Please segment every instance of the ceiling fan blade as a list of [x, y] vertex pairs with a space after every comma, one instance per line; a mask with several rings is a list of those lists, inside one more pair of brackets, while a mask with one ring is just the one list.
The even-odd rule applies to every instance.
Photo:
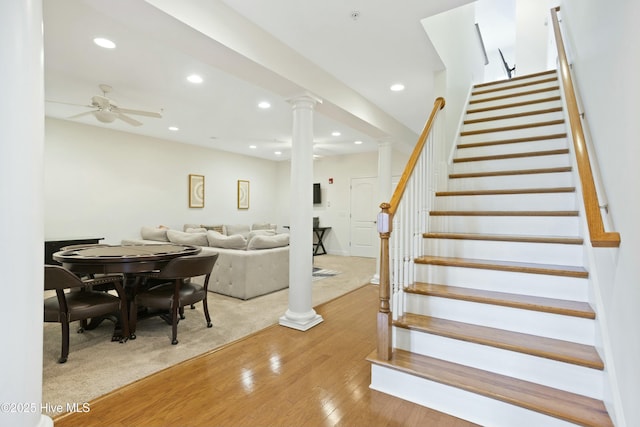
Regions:
[[73, 119], [81, 117], [86, 115], [93, 114], [96, 112], [94, 111], [88, 111], [81, 113], [68, 117], [68, 119]]
[[67, 105], [92, 108], [94, 107], [92, 105], [84, 104], [80, 104], [64, 102], [51, 100], [45, 100], [45, 102], [60, 104]]
[[161, 114], [156, 112], [152, 112], [146, 111], [127, 109], [117, 107], [117, 112], [122, 113], [151, 117], [158, 118], [162, 118]]
[[118, 114], [117, 112], [117, 118], [118, 118], [133, 126], [140, 126], [143, 124], [142, 123], [119, 112]]

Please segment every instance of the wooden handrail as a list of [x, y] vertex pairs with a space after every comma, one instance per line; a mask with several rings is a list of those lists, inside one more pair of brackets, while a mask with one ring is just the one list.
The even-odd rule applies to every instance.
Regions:
[[551, 8], [551, 14], [558, 53], [560, 73], [562, 80], [574, 147], [582, 190], [582, 193], [591, 243], [593, 247], [620, 247], [620, 234], [616, 232], [609, 232], [605, 231], [589, 157], [572, 79], [559, 24], [558, 15], [559, 7]]
[[398, 208], [399, 202], [403, 195], [407, 184], [411, 176], [426, 142], [428, 136], [431, 131], [437, 112], [445, 107], [445, 98], [439, 97], [434, 101], [434, 105], [428, 120], [423, 130], [407, 164], [392, 196], [389, 209], [389, 213], [392, 217]]

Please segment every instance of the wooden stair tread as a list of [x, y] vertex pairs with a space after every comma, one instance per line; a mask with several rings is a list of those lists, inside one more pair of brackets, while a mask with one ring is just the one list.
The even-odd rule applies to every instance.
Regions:
[[534, 243], [546, 243], [565, 244], [582, 245], [584, 240], [580, 237], [550, 236], [511, 235], [497, 235], [485, 234], [463, 233], [438, 233], [433, 232], [429, 233], [423, 233], [423, 238], [442, 239], [475, 240], [511, 242]]
[[488, 133], [502, 132], [509, 131], [526, 129], [549, 126], [560, 125], [565, 123], [564, 119], [560, 119], [556, 120], [552, 120], [540, 122], [528, 123], [516, 125], [499, 127], [500, 128], [487, 128], [470, 131], [466, 131], [460, 132], [460, 136], [466, 136], [483, 134]]
[[515, 84], [496, 87], [490, 89], [486, 89], [474, 91], [472, 91], [471, 96], [479, 95], [489, 93], [506, 90], [510, 90], [529, 86], [557, 81], [557, 76], [552, 77]]
[[[477, 289], [417, 282], [405, 289], [405, 292], [473, 302], [489, 304], [557, 314], [589, 319], [595, 319], [595, 313], [589, 303], [580, 301], [575, 301], [500, 292]], [[600, 368], [596, 365], [591, 367]]]
[[552, 96], [550, 97], [542, 98], [531, 100], [498, 105], [486, 107], [478, 107], [470, 109], [467, 109], [466, 113], [469, 114], [492, 111], [517, 107], [527, 106], [541, 103], [561, 101], [561, 96]]
[[546, 168], [528, 169], [508, 170], [498, 171], [480, 172], [460, 173], [450, 174], [449, 179], [470, 178], [489, 177], [502, 176], [519, 175], [534, 174], [557, 173], [571, 172], [572, 168], [569, 166], [564, 166], [562, 167]]
[[469, 104], [476, 104], [485, 102], [496, 101], [510, 98], [514, 98], [524, 96], [537, 94], [552, 91], [559, 91], [559, 85], [550, 87], [520, 92], [502, 95], [475, 100], [473, 99], [469, 101]]
[[493, 86], [508, 83], [545, 76], [553, 74], [556, 75], [556, 70], [547, 70], [549, 71], [538, 72], [520, 76], [514, 77], [510, 79], [505, 79], [483, 83], [475, 84], [473, 87], [474, 89]]
[[486, 122], [498, 120], [504, 120], [516, 118], [526, 117], [528, 116], [545, 114], [563, 111], [562, 107], [554, 107], [540, 110], [536, 110], [511, 114], [493, 116], [477, 119], [469, 119], [464, 121], [463, 124], [466, 125]]
[[575, 187], [550, 187], [548, 188], [531, 188], [509, 189], [479, 190], [468, 190], [446, 191], [440, 191], [435, 193], [436, 197], [457, 196], [484, 195], [501, 195], [524, 194], [559, 193], [568, 193], [575, 192]]
[[499, 140], [488, 141], [472, 143], [457, 144], [456, 148], [460, 149], [471, 148], [485, 147], [490, 146], [510, 144], [515, 143], [522, 143], [539, 141], [544, 140], [563, 139], [567, 137], [567, 133], [560, 133], [558, 134], [552, 134], [518, 138], [514, 138]]
[[579, 211], [466, 211], [449, 210], [445, 211], [430, 211], [429, 216], [498, 216], [502, 217], [507, 216], [526, 217], [524, 216], [536, 217], [545, 216], [554, 217], [552, 216], [561, 217], [575, 217], [579, 215]]
[[545, 156], [558, 155], [564, 155], [569, 154], [569, 149], [557, 149], [555, 150], [548, 150], [531, 152], [513, 153], [504, 154], [496, 155], [492, 155], [469, 157], [459, 157], [453, 159], [453, 163], [458, 163], [479, 161], [496, 160], [501, 160], [518, 158], [533, 157]]
[[500, 271], [549, 275], [580, 278], [588, 278], [588, 273], [583, 267], [530, 263], [493, 260], [486, 260], [450, 257], [424, 256], [414, 259], [415, 263], [420, 264], [436, 265], [456, 267], [484, 269]]
[[375, 349], [366, 359], [372, 363], [424, 378], [433, 381], [458, 388], [512, 404], [584, 426], [593, 427], [604, 427], [613, 426], [612, 422], [602, 401], [572, 393], [509, 377], [397, 349], [393, 352], [391, 360], [385, 361], [377, 358]]

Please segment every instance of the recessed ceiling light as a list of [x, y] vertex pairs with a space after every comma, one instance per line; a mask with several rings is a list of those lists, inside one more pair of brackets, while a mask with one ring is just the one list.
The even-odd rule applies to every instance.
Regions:
[[249, 148], [251, 149], [255, 149], [258, 147], [255, 145], [250, 145]]
[[335, 136], [340, 136], [341, 134], [341, 132], [337, 131], [335, 131], [330, 135]]
[[168, 127], [169, 130], [174, 131], [178, 131], [179, 129], [179, 128], [175, 126], [172, 126]]
[[115, 48], [116, 44], [112, 41], [105, 38], [99, 38], [99, 37], [93, 39], [94, 43], [99, 46], [104, 48], [111, 49]]
[[391, 84], [390, 89], [392, 91], [396, 91], [394, 92], [402, 91], [406, 88], [405, 87], [404, 85], [400, 83], [397, 83], [392, 85]]
[[282, 152], [280, 151], [275, 151], [274, 154], [278, 156], [282, 155]]
[[354, 144], [359, 145], [363, 143], [364, 142], [360, 140], [356, 140], [355, 142], [354, 140]]
[[203, 82], [203, 78], [201, 76], [194, 74], [187, 77], [187, 80], [192, 83], [198, 84]]
[[266, 101], [263, 101], [258, 104], [259, 109], [260, 108], [263, 109], [267, 109], [271, 107], [271, 105], [270, 103]]

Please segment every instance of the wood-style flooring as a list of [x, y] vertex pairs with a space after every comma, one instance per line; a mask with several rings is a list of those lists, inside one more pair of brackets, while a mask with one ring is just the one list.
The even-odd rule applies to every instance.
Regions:
[[324, 322], [305, 332], [275, 325], [225, 347], [179, 364], [110, 393], [90, 403], [90, 412], [68, 414], [53, 420], [56, 427], [79, 426], [108, 426], [112, 427], [133, 426], [399, 426], [467, 427], [473, 424], [370, 389], [370, 363], [365, 359], [375, 347], [378, 286], [367, 285], [344, 296], [317, 307], [316, 311], [324, 317]]

